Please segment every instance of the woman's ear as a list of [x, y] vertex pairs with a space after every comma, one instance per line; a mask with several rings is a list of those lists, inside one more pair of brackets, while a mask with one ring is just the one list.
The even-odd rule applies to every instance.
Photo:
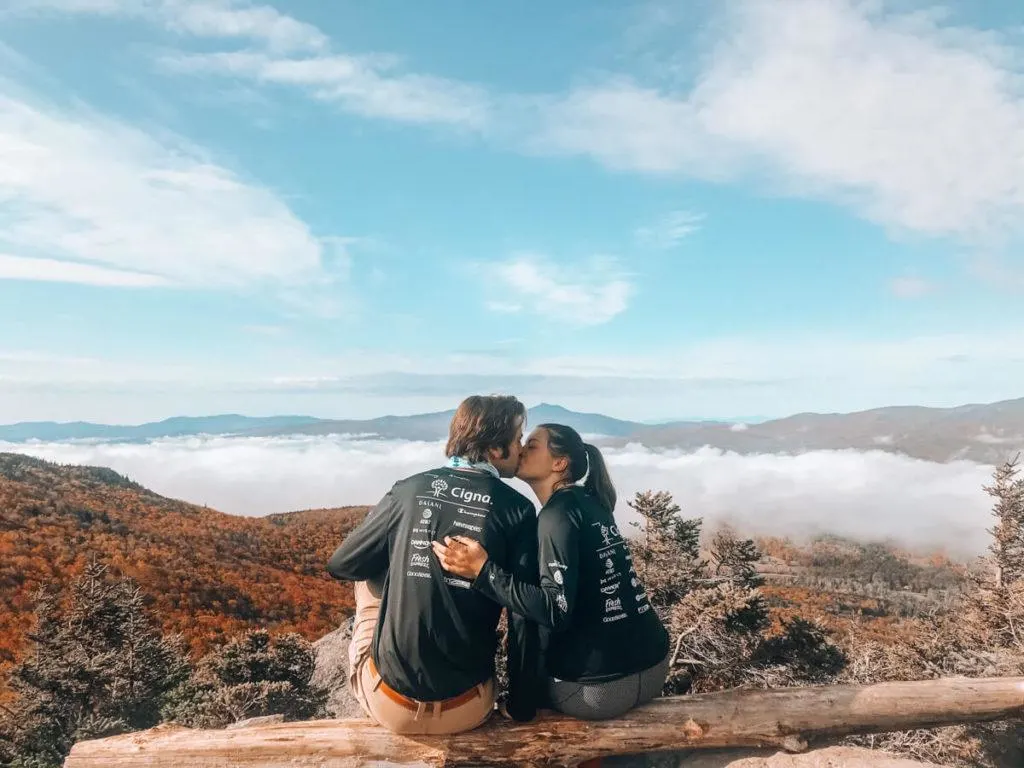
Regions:
[[568, 457], [557, 457], [551, 466], [554, 472], [560, 475], [567, 471], [569, 464]]

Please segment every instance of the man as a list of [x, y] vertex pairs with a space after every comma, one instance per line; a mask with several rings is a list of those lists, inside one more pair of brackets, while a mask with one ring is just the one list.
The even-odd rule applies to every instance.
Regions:
[[[460, 534], [478, 539], [495, 561], [529, 579], [536, 579], [536, 515], [533, 503], [499, 479], [513, 476], [518, 466], [526, 409], [512, 396], [472, 396], [461, 403], [452, 420], [446, 450], [448, 465], [398, 481], [331, 557], [326, 570], [335, 578], [355, 581], [356, 613], [350, 650], [350, 687], [369, 717], [395, 732], [409, 734], [447, 734], [473, 729], [492, 714], [495, 698], [494, 660], [501, 607], [470, 586], [470, 581], [445, 573], [431, 551], [431, 541]], [[517, 720], [533, 719], [540, 682], [537, 627], [510, 614], [508, 656], [510, 687], [508, 713]]]

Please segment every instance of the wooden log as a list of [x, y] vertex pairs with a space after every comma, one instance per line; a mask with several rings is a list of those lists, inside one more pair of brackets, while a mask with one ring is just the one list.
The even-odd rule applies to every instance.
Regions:
[[547, 712], [529, 724], [494, 720], [478, 730], [446, 737], [398, 736], [365, 720], [328, 720], [282, 723], [230, 730], [194, 730], [172, 726], [75, 744], [65, 768], [168, 768], [187, 765], [197, 768], [351, 768], [383, 764], [397, 766], [574, 766], [587, 759], [645, 752], [727, 746], [782, 747], [792, 752], [806, 748], [805, 738], [900, 730], [1014, 717], [1024, 714], [1024, 678], [949, 678], [926, 681], [727, 692], [657, 699], [613, 721], [585, 722]]

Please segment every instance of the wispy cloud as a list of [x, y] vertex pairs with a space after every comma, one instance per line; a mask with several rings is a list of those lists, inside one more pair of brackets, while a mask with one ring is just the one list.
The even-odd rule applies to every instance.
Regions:
[[239, 0], [20, 0], [15, 9], [142, 18], [185, 36], [225, 40], [239, 40], [249, 44], [247, 49], [198, 53], [183, 50], [159, 55], [158, 64], [167, 71], [183, 74], [213, 76], [297, 89], [312, 97], [359, 116], [421, 124], [442, 124], [454, 127], [480, 129], [488, 122], [491, 106], [487, 92], [479, 86], [409, 70], [400, 57], [389, 54], [358, 56], [331, 51], [330, 40], [320, 29], [268, 6]]
[[166, 286], [170, 284], [167, 279], [156, 275], [114, 269], [88, 264], [42, 258], [29, 258], [0, 254], [0, 279], [31, 281], [76, 283], [85, 285], [136, 288]]
[[320, 29], [266, 6], [237, 0], [20, 0], [19, 7], [142, 17], [188, 36], [247, 42], [245, 50], [179, 51], [162, 55], [162, 66], [178, 72], [245, 80], [270, 86], [290, 87], [351, 113], [371, 118], [473, 130], [497, 144], [525, 152], [585, 156], [616, 170], [726, 182], [752, 179], [769, 192], [832, 201], [887, 227], [981, 241], [1024, 231], [1024, 105], [1020, 45], [991, 33], [953, 26], [938, 13], [896, 14], [883, 3], [852, 0], [744, 0], [715, 7], [715, 22], [706, 25], [699, 57], [687, 46], [687, 66], [680, 66], [681, 31], [693, 27], [692, 10], [673, 28], [673, 12], [658, 12], [656, 27], [674, 41], [665, 49], [659, 74], [644, 80], [634, 71], [579, 79], [585, 83], [564, 93], [502, 94], [469, 82], [424, 74], [394, 54], [349, 55], [336, 49]]
[[262, 52], [242, 51], [207, 54], [178, 53], [164, 56], [159, 60], [164, 68], [174, 72], [250, 79], [259, 83], [297, 88], [320, 100], [361, 116], [413, 123], [433, 123], [477, 129], [484, 128], [489, 118], [489, 101], [486, 92], [480, 87], [443, 78], [403, 71], [399, 59], [388, 56], [360, 57], [336, 54], [301, 57], [284, 57]]
[[272, 190], [244, 179], [210, 159], [203, 150], [175, 137], [156, 137], [124, 123], [81, 109], [62, 109], [6, 95], [0, 89], [0, 197], [7, 203], [0, 213], [0, 248], [7, 250], [2, 270], [6, 277], [140, 287], [171, 284], [188, 287], [241, 289], [262, 286], [277, 290], [291, 286], [322, 286], [334, 278], [324, 264], [330, 260], [330, 244], [318, 239]]
[[669, 250], [674, 248], [683, 240], [699, 230], [702, 226], [705, 218], [704, 214], [686, 210], [676, 210], [665, 215], [653, 223], [639, 228], [634, 232], [637, 243], [643, 247], [661, 250]]
[[693, 81], [650, 85], [622, 76], [578, 88], [557, 101], [547, 113], [548, 124], [532, 144], [541, 151], [587, 155], [612, 168], [720, 180], [755, 178], [771, 189], [793, 195], [832, 199], [883, 225], [933, 234], [978, 238], [1024, 226], [1024, 99], [1018, 62], [1021, 51], [989, 35], [942, 25], [935, 15], [898, 16], [884, 12], [882, 3], [856, 3], [851, 0], [797, 0], [781, 3], [764, 0], [743, 0], [724, 11], [715, 39]]
[[320, 50], [328, 44], [328, 38], [313, 25], [298, 20], [280, 12], [271, 6], [252, 3], [245, 0], [12, 0], [11, 10], [23, 12], [102, 15], [134, 17], [151, 21], [177, 33], [210, 38], [240, 39], [260, 43], [275, 51]]
[[911, 275], [896, 277], [889, 281], [889, 289], [892, 294], [901, 299], [914, 299], [923, 297], [932, 293], [936, 290], [936, 286], [931, 282], [923, 278]]
[[527, 311], [540, 317], [561, 320], [580, 326], [601, 325], [626, 310], [634, 288], [613, 259], [596, 257], [585, 263], [570, 265], [559, 265], [535, 253], [520, 253], [503, 262], [488, 265], [488, 275], [495, 279], [502, 293], [488, 304], [492, 310], [504, 312]]

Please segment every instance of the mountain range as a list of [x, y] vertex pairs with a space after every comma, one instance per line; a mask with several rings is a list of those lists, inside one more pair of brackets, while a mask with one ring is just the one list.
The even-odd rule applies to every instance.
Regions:
[[[546, 402], [529, 409], [528, 425], [552, 422], [568, 424], [603, 445], [619, 446], [638, 442], [650, 448], [691, 451], [706, 447], [741, 453], [801, 453], [814, 450], [882, 450], [941, 463], [961, 459], [997, 464], [1024, 450], [1024, 398], [987, 404], [972, 404], [949, 408], [895, 406], [842, 414], [803, 413], [759, 423], [716, 421], [685, 421], [651, 424], [619, 419], [596, 413], [580, 413]], [[84, 440], [137, 441], [197, 435], [269, 436], [292, 435], [355, 435], [382, 439], [443, 440], [454, 410], [413, 415], [341, 420], [294, 415], [251, 417], [230, 414], [202, 417], [176, 417], [158, 422], [129, 426], [87, 423], [25, 422], [0, 427], [0, 441], [12, 442]]]

